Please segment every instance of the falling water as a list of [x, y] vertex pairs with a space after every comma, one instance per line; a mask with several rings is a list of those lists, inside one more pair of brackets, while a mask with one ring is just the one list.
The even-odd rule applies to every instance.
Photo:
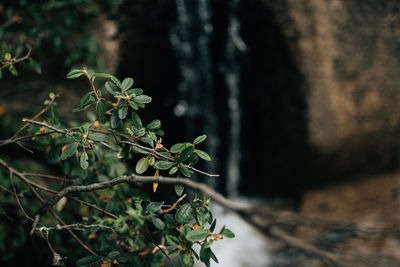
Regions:
[[[195, 2], [184, 0], [176, 0], [177, 23], [170, 35], [170, 40], [177, 58], [179, 70], [181, 77], [178, 85], [179, 99], [174, 111], [176, 116], [186, 118], [186, 135], [191, 138], [196, 137], [201, 130], [208, 134], [207, 150], [213, 158], [212, 163], [207, 165], [209, 172], [216, 173], [218, 164], [217, 153], [218, 137], [217, 128], [218, 124], [216, 116], [214, 112], [212, 63], [210, 49], [210, 38], [213, 32], [213, 27], [211, 23], [211, 18], [212, 14], [209, 0], [199, 0]], [[216, 186], [216, 180], [214, 179], [208, 183], [212, 186]], [[198, 125], [196, 121], [197, 117], [201, 119], [202, 125]]]
[[224, 77], [227, 89], [227, 104], [229, 112], [230, 127], [228, 137], [229, 139], [227, 165], [227, 193], [229, 198], [237, 198], [239, 194], [238, 188], [240, 180], [240, 159], [241, 127], [240, 82], [240, 65], [238, 61], [239, 54], [246, 51], [247, 47], [240, 35], [240, 24], [236, 15], [237, 7], [240, 1], [241, 0], [232, 0], [229, 5], [228, 20], [227, 39], [225, 57]]

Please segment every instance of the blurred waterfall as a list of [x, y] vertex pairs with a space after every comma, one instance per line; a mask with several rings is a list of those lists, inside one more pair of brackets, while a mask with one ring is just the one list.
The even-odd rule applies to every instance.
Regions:
[[[185, 117], [186, 123], [186, 136], [193, 139], [203, 131], [208, 135], [208, 139], [206, 143], [206, 149], [213, 159], [211, 163], [207, 165], [207, 171], [211, 173], [216, 173], [218, 164], [217, 152], [218, 140], [218, 120], [214, 110], [213, 78], [212, 69], [212, 62], [210, 48], [210, 39], [213, 32], [213, 26], [211, 22], [212, 13], [209, 0], [188, 1], [186, 0], [176, 0], [177, 23], [170, 33], [170, 41], [177, 59], [180, 76], [180, 80], [178, 84], [179, 99], [174, 109], [175, 115], [179, 117]], [[214, 187], [218, 184], [216, 179], [210, 179], [209, 184]]]
[[227, 89], [227, 104], [229, 112], [229, 131], [228, 135], [229, 141], [227, 157], [227, 195], [231, 198], [237, 198], [239, 195], [238, 187], [240, 182], [240, 160], [241, 150], [240, 146], [241, 142], [241, 114], [240, 91], [240, 65], [238, 59], [239, 55], [247, 50], [247, 47], [240, 35], [240, 24], [236, 14], [240, 0], [233, 0], [229, 2], [228, 17], [227, 40], [226, 44], [224, 74], [225, 81]]

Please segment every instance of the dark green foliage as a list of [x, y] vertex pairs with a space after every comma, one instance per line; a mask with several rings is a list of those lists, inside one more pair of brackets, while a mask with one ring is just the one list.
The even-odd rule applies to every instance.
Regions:
[[[155, 119], [146, 124], [140, 118], [142, 110], [151, 102], [151, 97], [143, 94], [143, 89], [131, 88], [134, 83], [132, 78], [119, 79], [106, 73], [98, 73], [84, 68], [71, 71], [67, 75], [68, 79], [87, 78], [91, 86], [88, 92], [83, 92], [77, 111], [86, 110], [89, 121], [80, 124], [68, 125], [61, 124], [55, 109], [55, 95], [51, 93], [45, 103], [50, 108], [46, 118], [47, 128], [35, 126], [30, 128], [28, 134], [36, 135], [31, 143], [49, 153], [50, 162], [59, 166], [64, 176], [75, 178], [74, 185], [88, 185], [100, 182], [106, 182], [120, 176], [134, 173], [158, 176], [161, 172], [178, 177], [190, 177], [195, 169], [191, 167], [201, 159], [212, 160], [206, 152], [195, 148], [207, 138], [204, 134], [195, 139], [193, 143], [187, 142], [177, 143], [169, 149], [163, 146], [161, 137], [164, 133], [161, 128], [161, 120]], [[141, 190], [139, 185], [126, 184], [96, 191], [91, 194], [81, 193], [77, 197], [92, 204], [95, 197], [96, 205], [107, 213], [81, 205], [70, 200], [56, 208], [69, 216], [68, 222], [83, 217], [96, 227], [83, 230], [79, 235], [99, 256], [88, 255], [80, 246], [75, 246], [73, 250], [62, 248], [66, 244], [60, 237], [59, 232], [55, 231], [53, 242], [57, 243], [61, 254], [74, 258], [78, 266], [89, 266], [106, 262], [128, 266], [164, 266], [166, 255], [180, 255], [181, 263], [185, 266], [193, 266], [195, 259], [200, 260], [208, 266], [211, 258], [217, 261], [211, 249], [211, 245], [223, 237], [234, 237], [233, 233], [224, 227], [218, 234], [214, 233], [215, 221], [208, 205], [210, 200], [202, 194], [197, 194], [192, 201], [175, 205], [153, 202], [148, 194]], [[54, 223], [54, 219], [48, 215], [41, 218], [39, 226], [47, 226]], [[177, 196], [183, 195], [185, 188], [181, 185], [175, 185], [174, 190]], [[134, 162], [134, 171], [129, 169], [125, 162]], [[199, 256], [192, 248], [196, 245], [201, 246]], [[52, 128], [58, 128], [60, 132], [44, 134]], [[110, 94], [104, 94], [95, 87], [105, 89]], [[166, 251], [160, 251], [161, 245], [166, 247]], [[21, 196], [22, 202], [26, 202], [25, 196]], [[62, 189], [61, 185], [56, 185], [56, 189]], [[160, 240], [165, 240], [165, 244], [159, 244]], [[4, 178], [4, 174], [0, 172], [0, 177]], [[0, 252], [4, 250], [0, 245]]]

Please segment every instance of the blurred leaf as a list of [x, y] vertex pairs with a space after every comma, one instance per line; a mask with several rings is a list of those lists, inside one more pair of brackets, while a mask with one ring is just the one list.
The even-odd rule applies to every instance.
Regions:
[[192, 209], [190, 203], [185, 203], [187, 204], [183, 204], [177, 211], [175, 215], [176, 220], [181, 223], [184, 223], [191, 219], [192, 215]]
[[150, 130], [154, 130], [160, 128], [161, 126], [161, 121], [158, 119], [156, 119], [154, 120], [148, 124], [147, 123], [146, 129]]
[[149, 159], [146, 157], [141, 159], [137, 162], [136, 167], [136, 169], [135, 169], [138, 174], [142, 174], [148, 169], [149, 165]]
[[139, 95], [132, 99], [135, 102], [141, 104], [146, 104], [151, 102], [152, 100], [152, 98], [146, 95]]
[[201, 150], [196, 150], [198, 149], [194, 150], [194, 154], [195, 153], [201, 158], [207, 161], [211, 161], [212, 160], [210, 156], [205, 152]]
[[88, 138], [94, 141], [101, 142], [106, 141], [108, 140], [108, 136], [104, 134], [100, 133], [90, 133], [88, 136]]
[[87, 169], [89, 165], [88, 160], [88, 156], [86, 152], [85, 151], [81, 154], [80, 161], [80, 165], [82, 169]]
[[126, 91], [133, 85], [134, 81], [132, 78], [128, 77], [129, 78], [125, 78], [122, 83], [122, 88], [120, 88], [124, 91]]
[[162, 202], [151, 202], [147, 207], [147, 209], [149, 212], [156, 213], [160, 210], [163, 204]]
[[76, 263], [78, 266], [83, 266], [87, 265], [92, 264], [102, 259], [102, 257], [97, 255], [89, 255], [91, 256], [87, 256], [78, 260]]
[[125, 119], [127, 115], [128, 109], [128, 107], [126, 106], [122, 107], [118, 110], [118, 115], [120, 119]]
[[80, 70], [76, 70], [78, 69], [74, 70], [73, 70], [68, 73], [66, 77], [68, 79], [74, 79], [79, 77], [85, 74]]
[[185, 236], [186, 239], [193, 242], [201, 240], [208, 236], [209, 231], [205, 229], [203, 229], [197, 228], [199, 229], [195, 229], [188, 232]]
[[184, 186], [179, 184], [174, 186], [175, 192], [177, 195], [177, 196], [181, 196], [183, 194], [184, 190]]
[[154, 226], [158, 229], [163, 230], [165, 227], [165, 223], [160, 219], [156, 217], [152, 217], [151, 220]]
[[106, 117], [106, 108], [104, 103], [101, 100], [97, 102], [96, 107], [96, 112], [99, 117], [100, 122], [103, 124], [107, 122]]
[[143, 126], [142, 122], [139, 116], [136, 112], [133, 112], [131, 116], [133, 121], [134, 126], [138, 128], [142, 128]]
[[68, 145], [64, 149], [61, 154], [60, 158], [61, 160], [65, 160], [66, 158], [70, 157], [75, 154], [79, 143], [75, 142]]
[[156, 168], [162, 170], [166, 170], [170, 168], [175, 164], [174, 162], [166, 161], [157, 161], [154, 166]]
[[206, 135], [202, 135], [198, 137], [194, 140], [193, 144], [195, 144], [195, 145], [200, 143], [204, 141], [207, 137]]

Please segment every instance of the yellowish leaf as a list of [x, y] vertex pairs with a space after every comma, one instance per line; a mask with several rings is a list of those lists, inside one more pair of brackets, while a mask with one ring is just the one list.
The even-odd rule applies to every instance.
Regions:
[[[158, 185], [158, 183], [153, 183], [153, 191], [156, 192]], [[156, 169], [154, 176], [154, 177], [158, 177], [159, 175], [159, 169]]]

